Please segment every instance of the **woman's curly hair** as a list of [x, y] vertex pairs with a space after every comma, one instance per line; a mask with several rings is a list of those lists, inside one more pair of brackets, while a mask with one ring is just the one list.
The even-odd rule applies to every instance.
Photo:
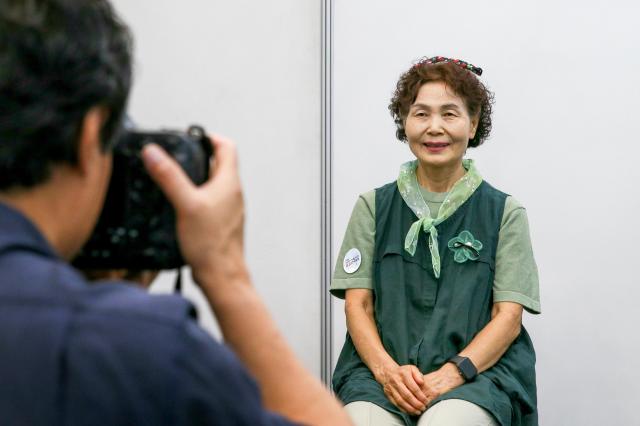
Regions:
[[468, 112], [471, 117], [479, 116], [478, 126], [474, 138], [469, 140], [468, 147], [476, 147], [482, 144], [489, 136], [492, 125], [491, 117], [494, 95], [473, 73], [451, 62], [430, 64], [418, 62], [399, 77], [394, 94], [389, 105], [389, 109], [397, 128], [396, 135], [400, 141], [407, 142], [407, 137], [405, 131], [404, 122], [411, 106], [415, 102], [419, 89], [427, 82], [442, 82], [464, 101]]

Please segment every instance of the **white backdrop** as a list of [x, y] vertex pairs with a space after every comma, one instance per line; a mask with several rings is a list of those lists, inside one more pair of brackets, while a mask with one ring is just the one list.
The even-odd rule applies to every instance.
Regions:
[[[394, 125], [386, 108], [398, 77], [417, 57], [441, 55], [464, 59], [485, 69], [482, 79], [496, 94], [494, 132], [487, 144], [469, 152], [487, 181], [518, 199], [527, 209], [540, 277], [542, 316], [526, 315], [524, 320], [537, 350], [538, 394], [541, 425], [640, 425], [635, 405], [640, 394], [639, 369], [640, 336], [636, 314], [639, 298], [640, 233], [638, 221], [640, 169], [635, 165], [639, 151], [640, 81], [639, 29], [640, 6], [637, 2], [614, 0], [606, 2], [565, 2], [542, 0], [534, 2], [492, 1], [427, 2], [422, 0], [336, 0], [334, 19], [334, 254], [338, 251], [356, 195], [395, 179], [400, 164], [411, 157], [407, 147], [394, 139]], [[334, 360], [340, 351], [345, 331], [343, 305], [334, 303]]]
[[[287, 339], [308, 368], [319, 376], [320, 362], [320, 108], [321, 10], [318, 3], [293, 0], [279, 0], [274, 2], [189, 0], [114, 0], [115, 7], [132, 29], [136, 40], [134, 86], [129, 110], [137, 124], [146, 128], [184, 128], [192, 123], [200, 123], [208, 130], [232, 137], [237, 142], [246, 204], [246, 253], [254, 283]], [[216, 325], [200, 294], [190, 281], [185, 284], [185, 293], [198, 305], [202, 324], [215, 334]], [[164, 274], [154, 285], [156, 291], [167, 290], [173, 284], [174, 274]]]

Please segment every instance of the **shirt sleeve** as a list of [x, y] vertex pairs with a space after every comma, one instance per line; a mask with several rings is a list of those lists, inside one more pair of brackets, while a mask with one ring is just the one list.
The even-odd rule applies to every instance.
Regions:
[[496, 256], [496, 267], [493, 291], [494, 302], [501, 302], [505, 301], [519, 303], [530, 313], [539, 314], [541, 310], [539, 292], [539, 285], [538, 272], [533, 253], [530, 237], [529, 226], [525, 208], [512, 197], [507, 197], [500, 230]]
[[[337, 258], [330, 290], [331, 294], [344, 300], [346, 290], [354, 288], [373, 289], [373, 258], [375, 242], [375, 189], [359, 196], [356, 202]], [[357, 268], [353, 265], [345, 270], [344, 264], [345, 258], [352, 249], [356, 249], [360, 252], [359, 264]], [[358, 260], [350, 256], [350, 260], [358, 262]]]
[[262, 403], [260, 392], [256, 383], [234, 353], [224, 345], [217, 342], [193, 322], [186, 325], [186, 343], [182, 355], [177, 362], [180, 372], [178, 376], [180, 397], [176, 404], [176, 425], [216, 425], [223, 424], [273, 426], [289, 426], [295, 424], [281, 416], [266, 409]]

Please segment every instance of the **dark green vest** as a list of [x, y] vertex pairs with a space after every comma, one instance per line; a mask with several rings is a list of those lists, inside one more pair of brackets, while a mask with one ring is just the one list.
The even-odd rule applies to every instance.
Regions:
[[[417, 218], [401, 197], [395, 181], [376, 190], [376, 232], [373, 268], [375, 319], [383, 345], [392, 358], [400, 365], [414, 364], [425, 374], [440, 368], [449, 358], [463, 350], [480, 330], [490, 321], [493, 302], [492, 295], [496, 251], [506, 195], [484, 182], [456, 212], [437, 227], [441, 261], [441, 277], [435, 278], [427, 245], [427, 236], [422, 232], [414, 257], [404, 250], [404, 239], [411, 225]], [[523, 327], [521, 333], [496, 365], [470, 381], [435, 400], [456, 398], [472, 402], [488, 410], [502, 426], [537, 425], [535, 370], [535, 355], [532, 343], [526, 331]], [[369, 401], [402, 416], [406, 425], [416, 425], [417, 418], [402, 413], [386, 399], [382, 389], [357, 353], [348, 333], [333, 376], [334, 391], [345, 404], [355, 401]], [[449, 240], [459, 235], [464, 230], [468, 230], [484, 245], [477, 260], [458, 263], [454, 261], [454, 253], [446, 246]]]

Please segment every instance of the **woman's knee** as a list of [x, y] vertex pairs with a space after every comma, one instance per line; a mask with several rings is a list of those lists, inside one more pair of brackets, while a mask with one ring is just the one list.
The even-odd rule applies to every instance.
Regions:
[[404, 423], [400, 417], [384, 409], [373, 403], [365, 401], [356, 401], [346, 405], [345, 409], [355, 426], [404, 426]]
[[418, 426], [498, 426], [498, 424], [493, 416], [485, 409], [477, 405], [467, 401], [459, 399], [449, 399], [438, 402], [427, 410], [419, 419]]

